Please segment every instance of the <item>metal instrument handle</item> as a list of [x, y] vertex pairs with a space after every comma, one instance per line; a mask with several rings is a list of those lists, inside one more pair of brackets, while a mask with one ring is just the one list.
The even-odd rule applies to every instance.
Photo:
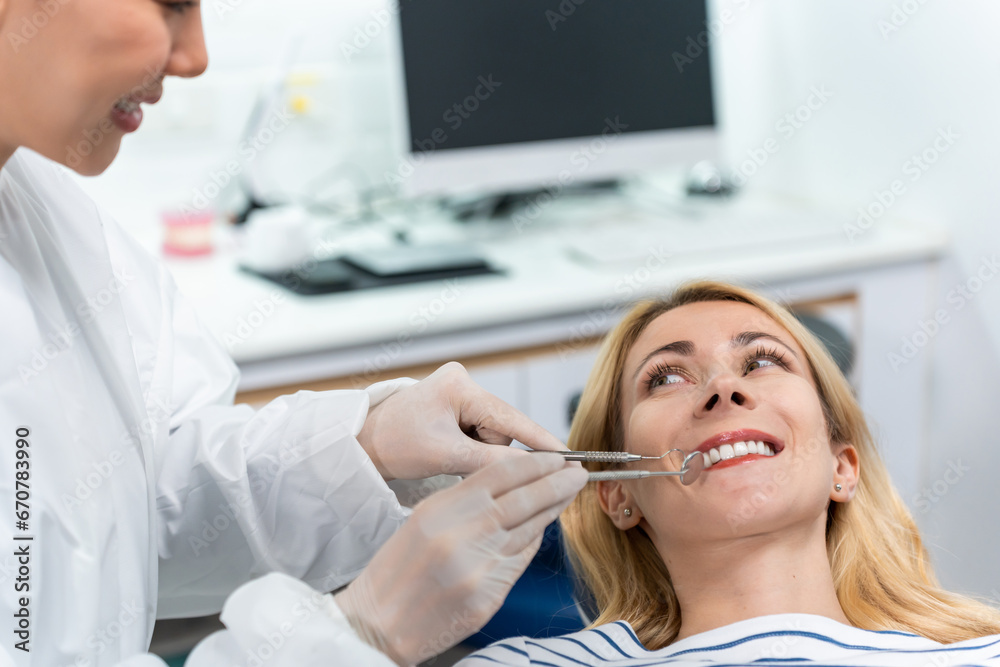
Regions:
[[564, 458], [570, 461], [593, 462], [618, 463], [626, 463], [641, 460], [641, 456], [624, 452], [600, 451], [575, 451], [564, 453]]
[[639, 461], [645, 458], [640, 455], [626, 452], [606, 451], [572, 451], [528, 450], [534, 453], [557, 453], [563, 456], [566, 461], [615, 463], [621, 464]]
[[590, 472], [587, 480], [591, 482], [598, 481], [630, 480], [644, 478], [653, 475], [681, 475], [681, 472], [659, 472], [653, 473], [649, 471], [642, 470], [638, 471], [610, 471]]

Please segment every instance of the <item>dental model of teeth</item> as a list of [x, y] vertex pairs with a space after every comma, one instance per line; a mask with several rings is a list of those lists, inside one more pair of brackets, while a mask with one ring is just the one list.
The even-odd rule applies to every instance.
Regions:
[[730, 444], [725, 444], [713, 448], [703, 454], [704, 458], [704, 465], [705, 469], [709, 468], [715, 463], [724, 460], [745, 456], [749, 454], [756, 454], [766, 456], [774, 456], [775, 452], [773, 446], [762, 441], [747, 441]]

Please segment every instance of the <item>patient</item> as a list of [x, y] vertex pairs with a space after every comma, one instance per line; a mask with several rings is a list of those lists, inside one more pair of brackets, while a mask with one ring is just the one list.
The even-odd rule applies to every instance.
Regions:
[[[822, 345], [783, 308], [745, 289], [712, 282], [684, 285], [670, 299], [639, 304], [607, 338], [587, 385], [570, 434], [570, 449], [627, 451], [656, 456], [672, 448], [702, 451], [711, 463], [692, 486], [683, 486], [672, 476], [589, 484], [560, 518], [575, 568], [593, 595], [600, 613], [589, 630], [554, 639], [522, 638], [500, 642], [467, 658], [461, 665], [714, 664], [821, 661], [825, 664], [915, 665], [1000, 664], [999, 612], [980, 602], [944, 591], [937, 583], [914, 522], [891, 483], [851, 389]], [[647, 461], [627, 466], [662, 470], [664, 462]]]

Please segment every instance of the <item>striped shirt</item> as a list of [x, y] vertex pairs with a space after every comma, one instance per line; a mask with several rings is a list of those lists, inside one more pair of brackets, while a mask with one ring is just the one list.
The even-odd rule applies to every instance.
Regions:
[[498, 642], [465, 658], [456, 667], [534, 666], [561, 667], [597, 666], [602, 667], [649, 667], [665, 665], [746, 665], [787, 667], [791, 664], [830, 665], [862, 665], [876, 667], [942, 667], [946, 665], [986, 665], [1000, 667], [1000, 634], [944, 645], [908, 632], [864, 630], [844, 625], [828, 618], [807, 614], [781, 614], [753, 618], [685, 638], [657, 651], [646, 651], [627, 622], [620, 621], [560, 637], [544, 639], [516, 638]]

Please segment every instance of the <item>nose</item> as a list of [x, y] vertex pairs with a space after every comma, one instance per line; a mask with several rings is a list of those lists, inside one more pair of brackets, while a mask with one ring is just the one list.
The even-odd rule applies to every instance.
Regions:
[[709, 384], [705, 391], [706, 396], [700, 400], [696, 410], [697, 416], [706, 416], [710, 414], [718, 414], [736, 408], [753, 409], [756, 403], [754, 398], [745, 382], [730, 372], [716, 377]]
[[166, 67], [164, 71], [166, 75], [188, 78], [196, 77], [204, 73], [208, 65], [208, 57], [200, 11], [196, 10], [191, 12], [180, 25], [174, 36], [173, 47]]

